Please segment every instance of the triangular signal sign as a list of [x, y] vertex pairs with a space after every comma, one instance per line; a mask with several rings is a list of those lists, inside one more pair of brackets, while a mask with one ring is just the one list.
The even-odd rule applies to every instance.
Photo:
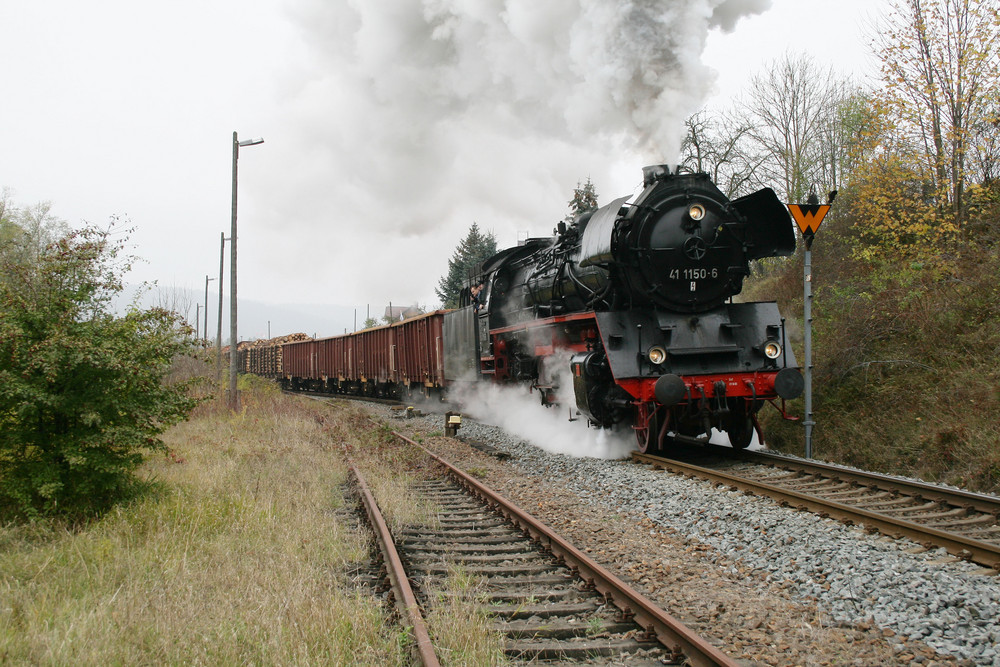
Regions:
[[795, 220], [799, 228], [804, 236], [813, 236], [820, 226], [825, 216], [831, 207], [829, 204], [824, 205], [814, 204], [788, 204], [787, 206], [792, 216]]

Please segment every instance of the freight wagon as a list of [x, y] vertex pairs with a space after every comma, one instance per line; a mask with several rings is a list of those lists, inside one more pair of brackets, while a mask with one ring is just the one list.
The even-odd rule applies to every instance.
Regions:
[[469, 320], [465, 327], [471, 325], [471, 312], [439, 310], [400, 322], [339, 336], [285, 343], [280, 359], [280, 370], [277, 374], [284, 388], [292, 390], [350, 394], [377, 397], [404, 397], [416, 394], [439, 396], [442, 388], [452, 382], [461, 382], [464, 375], [471, 379], [477, 362], [477, 351], [459, 337], [445, 340], [445, 330], [462, 331], [462, 320]]

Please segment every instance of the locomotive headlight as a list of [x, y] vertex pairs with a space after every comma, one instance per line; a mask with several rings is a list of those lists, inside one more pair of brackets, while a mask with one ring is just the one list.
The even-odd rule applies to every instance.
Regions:
[[764, 344], [762, 349], [766, 357], [770, 359], [777, 359], [781, 354], [782, 350], [781, 346], [778, 342], [771, 340], [767, 340]]
[[661, 364], [666, 358], [666, 352], [662, 347], [654, 346], [648, 352], [648, 358], [651, 363], [655, 365]]
[[704, 207], [700, 204], [692, 204], [688, 210], [688, 214], [691, 219], [695, 221], [700, 221], [705, 217], [706, 211]]

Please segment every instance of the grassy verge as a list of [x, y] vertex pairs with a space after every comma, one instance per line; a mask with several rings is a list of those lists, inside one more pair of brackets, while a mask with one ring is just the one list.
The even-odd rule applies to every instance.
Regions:
[[427, 618], [429, 630], [443, 664], [486, 667], [510, 664], [504, 653], [504, 636], [498, 631], [492, 629], [487, 605], [484, 601], [487, 597], [483, 578], [470, 574], [459, 567], [453, 567], [443, 583], [443, 592], [438, 593], [436, 605]]
[[349, 579], [350, 565], [367, 557], [366, 537], [348, 526], [338, 510], [345, 502], [341, 489], [346, 476], [342, 453], [331, 444], [329, 425], [310, 408], [260, 387], [246, 391], [243, 411], [234, 417], [217, 405], [203, 405], [190, 421], [175, 428], [166, 437], [171, 456], [148, 463], [146, 473], [159, 490], [78, 530], [52, 523], [0, 526], [0, 664], [129, 664], [133, 663], [272, 664], [406, 664], [399, 635], [375, 599], [356, 592]]
[[437, 527], [438, 506], [410, 490], [410, 486], [423, 476], [422, 469], [426, 462], [425, 457], [412, 447], [401, 446], [389, 427], [376, 425], [362, 409], [342, 401], [332, 401], [328, 406], [330, 418], [326, 420], [331, 430], [331, 436], [350, 456], [364, 476], [391, 530], [395, 532], [406, 526]]

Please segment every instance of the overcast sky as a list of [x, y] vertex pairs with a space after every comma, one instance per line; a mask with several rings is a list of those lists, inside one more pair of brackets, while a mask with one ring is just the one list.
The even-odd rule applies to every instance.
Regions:
[[[129, 279], [201, 292], [206, 274], [217, 276], [220, 232], [230, 234], [232, 131], [244, 139], [263, 137], [266, 143], [242, 149], [239, 162], [239, 295], [243, 299], [276, 304], [320, 304], [380, 313], [387, 303], [437, 305], [434, 289], [455, 246], [474, 220], [505, 248], [524, 235], [545, 236], [566, 212], [574, 185], [590, 176], [603, 203], [634, 190], [645, 164], [676, 161], [683, 118], [710, 101], [718, 105], [738, 94], [747, 77], [786, 52], [806, 52], [845, 73], [863, 74], [869, 62], [866, 28], [881, 5], [867, 0], [374, 0], [179, 0], [157, 3], [128, 0], [0, 0], [0, 188], [9, 188], [17, 205], [52, 201], [54, 214], [72, 224], [105, 223], [115, 214], [131, 220], [134, 252], [146, 260]], [[352, 321], [316, 320], [320, 335], [338, 333]], [[266, 336], [260, 318], [241, 329], [241, 338]], [[276, 308], [271, 334], [287, 333]]]

